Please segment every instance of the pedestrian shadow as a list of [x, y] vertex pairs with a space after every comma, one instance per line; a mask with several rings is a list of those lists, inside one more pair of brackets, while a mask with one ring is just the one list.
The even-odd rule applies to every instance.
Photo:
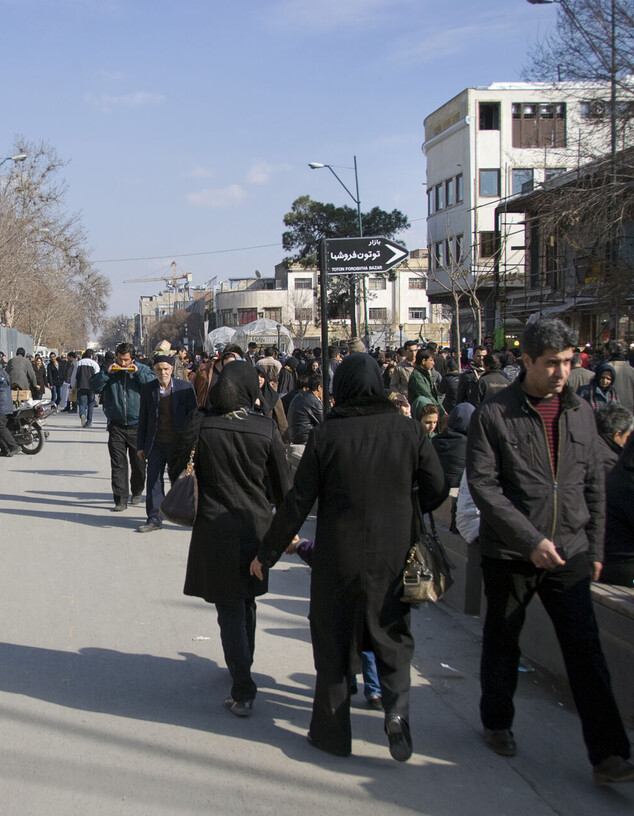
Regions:
[[[71, 508], [64, 512], [57, 512], [50, 510], [44, 510], [40, 511], [29, 508], [19, 507], [11, 509], [7, 508], [0, 508], [0, 513], [9, 516], [18, 515], [26, 520], [39, 518], [51, 521], [68, 522], [92, 527], [105, 528], [126, 528], [131, 529], [139, 523], [139, 518], [129, 514], [104, 512], [103, 506], [93, 507], [103, 512], [97, 515], [75, 511]], [[90, 509], [92, 505], [77, 505], [83, 509]]]

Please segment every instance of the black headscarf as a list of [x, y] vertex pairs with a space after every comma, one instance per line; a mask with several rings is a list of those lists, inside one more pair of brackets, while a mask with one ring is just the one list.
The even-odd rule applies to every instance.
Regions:
[[333, 379], [333, 394], [335, 401], [335, 408], [330, 412], [329, 417], [361, 415], [383, 412], [398, 412], [397, 408], [385, 395], [385, 390], [380, 367], [376, 360], [367, 354], [355, 353], [346, 357], [336, 370]]
[[280, 398], [278, 393], [271, 385], [269, 381], [270, 372], [267, 368], [268, 367], [256, 365], [255, 369], [258, 375], [263, 377], [265, 381], [260, 390], [260, 397], [263, 403], [264, 412], [268, 415], [273, 411], [277, 402]]
[[220, 373], [216, 382], [209, 391], [207, 406], [223, 414], [242, 409], [254, 409], [256, 399], [260, 396], [259, 383], [257, 373], [252, 365], [243, 361], [236, 360], [225, 365]]

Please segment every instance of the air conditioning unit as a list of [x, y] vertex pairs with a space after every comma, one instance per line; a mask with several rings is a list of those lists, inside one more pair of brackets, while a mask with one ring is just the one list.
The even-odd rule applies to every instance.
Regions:
[[599, 99], [591, 100], [590, 107], [590, 116], [596, 118], [603, 118], [606, 113], [607, 103], [603, 100]]

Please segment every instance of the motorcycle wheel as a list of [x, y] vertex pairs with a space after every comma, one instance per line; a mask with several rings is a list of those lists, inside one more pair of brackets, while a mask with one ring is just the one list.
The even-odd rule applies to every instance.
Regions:
[[29, 434], [30, 440], [25, 443], [20, 443], [20, 446], [23, 452], [28, 455], [34, 455], [40, 452], [44, 445], [45, 437], [43, 429], [36, 424], [32, 424], [25, 433]]

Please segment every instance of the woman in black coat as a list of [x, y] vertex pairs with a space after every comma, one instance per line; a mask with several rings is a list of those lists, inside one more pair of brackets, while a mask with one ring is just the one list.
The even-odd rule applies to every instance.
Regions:
[[438, 458], [419, 424], [399, 414], [397, 408], [385, 396], [379, 364], [366, 354], [350, 354], [337, 369], [333, 381], [335, 407], [322, 424], [311, 431], [293, 486], [276, 515], [250, 571], [265, 578], [267, 569], [275, 564], [318, 499], [316, 540], [311, 580], [310, 626], [317, 677], [309, 739], [315, 746], [337, 755], [347, 755], [351, 752], [350, 698], [347, 677], [361, 670], [360, 651], [375, 651], [390, 751], [395, 759], [408, 760], [412, 751], [408, 720], [409, 712], [410, 662], [414, 646], [409, 624], [409, 606], [400, 602], [400, 580], [412, 537], [413, 510], [412, 489], [417, 483], [424, 513], [438, 506], [446, 495], [445, 480]]
[[251, 365], [241, 360], [225, 365], [210, 392], [206, 408], [196, 410], [170, 461], [170, 479], [176, 477], [184, 467], [190, 451], [197, 441], [196, 470], [199, 488], [199, 507], [191, 538], [184, 592], [216, 605], [225, 659], [233, 680], [231, 695], [224, 704], [236, 716], [250, 716], [256, 691], [250, 670], [252, 664], [255, 640], [256, 608], [255, 597], [267, 592], [267, 584], [249, 576], [249, 566], [271, 521], [272, 514], [265, 487], [267, 475], [276, 505], [281, 501], [290, 484], [284, 448], [278, 429], [272, 420], [253, 410], [260, 392], [257, 373]]

